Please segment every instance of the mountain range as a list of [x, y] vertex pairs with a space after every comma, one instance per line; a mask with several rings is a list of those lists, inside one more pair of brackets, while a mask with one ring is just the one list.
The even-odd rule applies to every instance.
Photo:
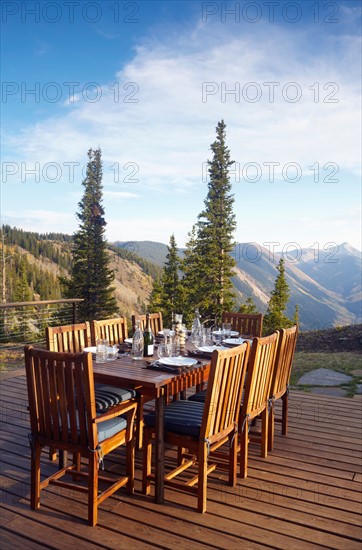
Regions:
[[[232, 254], [236, 261], [235, 275], [233, 279], [238, 303], [243, 303], [247, 297], [251, 296], [260, 311], [265, 313], [277, 274], [276, 266], [282, 256], [285, 260], [286, 276], [290, 291], [290, 297], [286, 312], [289, 317], [293, 316], [296, 304], [299, 308], [299, 317], [301, 328], [305, 330], [325, 329], [334, 326], [354, 324], [362, 322], [362, 290], [361, 279], [362, 253], [348, 244], [334, 245], [326, 249], [289, 249], [285, 252], [276, 252], [254, 243], [237, 243]], [[119, 247], [127, 249], [157, 265], [162, 266], [166, 260], [167, 246], [161, 243], [146, 241], [120, 242], [114, 243]], [[179, 256], [183, 257], [183, 250], [179, 249]]]
[[[238, 243], [232, 252], [236, 262], [233, 280], [238, 308], [248, 297], [252, 297], [259, 311], [265, 314], [278, 272], [276, 267], [281, 257], [285, 259], [285, 269], [290, 295], [286, 313], [291, 319], [298, 304], [299, 320], [302, 330], [313, 330], [362, 323], [361, 308], [361, 279], [362, 253], [345, 243], [324, 249], [312, 248], [306, 249], [290, 248], [279, 253], [254, 243]], [[18, 287], [24, 269], [31, 298], [46, 300], [62, 298], [61, 289], [57, 279], [59, 275], [68, 276], [71, 263], [72, 236], [54, 233], [44, 235], [4, 226], [5, 247], [0, 243], [1, 255], [5, 257], [6, 285], [0, 272], [1, 288], [7, 292], [7, 301], [17, 301], [12, 291]], [[169, 249], [165, 244], [151, 241], [118, 241], [109, 245], [110, 265], [115, 275], [114, 288], [119, 311], [128, 317], [133, 313], [138, 314], [146, 310], [154, 279], [160, 276]], [[179, 256], [183, 257], [184, 249], [179, 249]]]

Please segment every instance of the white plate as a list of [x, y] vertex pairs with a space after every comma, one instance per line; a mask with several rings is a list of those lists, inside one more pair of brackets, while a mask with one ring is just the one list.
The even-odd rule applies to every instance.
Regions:
[[245, 342], [253, 343], [251, 339], [237, 338], [229, 338], [231, 339], [226, 339], [224, 340], [224, 344], [230, 345], [233, 346], [237, 346], [242, 344]]
[[85, 352], [90, 352], [94, 354], [96, 353], [96, 348], [95, 346], [93, 347], [87, 347], [82, 350]]
[[213, 354], [211, 353], [215, 350], [219, 350], [222, 351], [227, 349], [226, 347], [220, 346], [205, 346], [201, 347], [197, 347], [197, 350], [200, 351], [204, 353], [208, 353]]
[[[237, 337], [239, 334], [239, 332], [235, 331], [231, 331], [230, 334], [231, 337]], [[213, 331], [213, 334], [219, 335], [223, 335], [225, 333], [221, 330], [216, 330], [218, 331]]]
[[[173, 330], [169, 330], [169, 336], [173, 336], [175, 335], [175, 331]], [[164, 331], [162, 330], [158, 332], [158, 336], [164, 336]]]
[[125, 337], [124, 342], [128, 344], [132, 344], [133, 340], [132, 338], [126, 338]]
[[197, 360], [190, 358], [179, 356], [180, 357], [175, 357], [163, 358], [159, 359], [158, 362], [164, 365], [173, 366], [191, 366], [197, 364]]

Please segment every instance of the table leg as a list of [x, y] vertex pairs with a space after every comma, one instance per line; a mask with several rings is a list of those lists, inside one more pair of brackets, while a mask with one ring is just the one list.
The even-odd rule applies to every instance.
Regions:
[[156, 424], [155, 428], [155, 502], [162, 505], [164, 501], [164, 421], [165, 399], [166, 396], [164, 388], [160, 388], [160, 395], [156, 398], [155, 407]]

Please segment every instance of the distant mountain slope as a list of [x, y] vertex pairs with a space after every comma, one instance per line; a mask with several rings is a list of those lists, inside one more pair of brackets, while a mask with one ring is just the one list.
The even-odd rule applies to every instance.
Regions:
[[[344, 243], [334, 250], [317, 250], [307, 249], [288, 251], [285, 264], [287, 279], [291, 293], [287, 313], [291, 318], [298, 303], [301, 329], [321, 329], [339, 325], [348, 325], [362, 322], [361, 307], [361, 252]], [[132, 313], [141, 313], [148, 302], [153, 283], [152, 277], [158, 276], [166, 259], [167, 249], [166, 244], [150, 241], [118, 241], [109, 252], [116, 278], [115, 283], [117, 299], [121, 312], [128, 316]], [[276, 266], [281, 253], [269, 254], [268, 249], [249, 243], [239, 243], [232, 252], [237, 264], [233, 281], [236, 291], [238, 304], [243, 303], [249, 295], [253, 298], [259, 310], [264, 313], [277, 275]], [[6, 237], [8, 241], [5, 251], [7, 256], [16, 252], [27, 257], [29, 265], [54, 276], [60, 273], [67, 273], [70, 265], [71, 237], [54, 233], [45, 235], [7, 228]], [[30, 287], [35, 285], [30, 279], [34, 276], [29, 269], [27, 275]], [[39, 293], [39, 299], [50, 299]], [[121, 257], [117, 255], [120, 249], [128, 254], [122, 252]], [[181, 257], [184, 251], [180, 248], [179, 252]], [[8, 259], [7, 265], [12, 266]]]
[[339, 246], [333, 246], [328, 250], [317, 250], [303, 249], [300, 251], [292, 251], [291, 253], [295, 258], [297, 254], [301, 256], [297, 264], [299, 269], [311, 277], [325, 288], [341, 295], [346, 299], [352, 298], [361, 293], [361, 283], [362, 253], [345, 243]]
[[[286, 314], [293, 317], [295, 305], [298, 304], [301, 329], [320, 329], [338, 325], [346, 325], [361, 322], [361, 253], [345, 243], [334, 250], [315, 251], [308, 249], [289, 251], [286, 260], [286, 274], [291, 293]], [[280, 253], [271, 254], [266, 248], [248, 243], [238, 243], [233, 252], [237, 265], [233, 282], [236, 290], [238, 303], [243, 303], [249, 295], [253, 298], [259, 310], [264, 313], [277, 275], [276, 265], [281, 257]], [[167, 246], [161, 243], [146, 241], [135, 241], [130, 243], [119, 243], [119, 246], [132, 247], [137, 255], [141, 256], [162, 266], [166, 258]], [[183, 256], [183, 249], [178, 252]]]
[[137, 255], [159, 266], [163, 267], [166, 260], [167, 251], [168, 248], [166, 244], [150, 241], [115, 241], [114, 246], [125, 249], [125, 250]]
[[[339, 261], [333, 262], [326, 262], [328, 258], [332, 259], [329, 251], [319, 255], [318, 269], [313, 269], [311, 262], [315, 263], [313, 251], [288, 251], [288, 255], [285, 259], [286, 275], [291, 294], [287, 309], [287, 315], [292, 316], [298, 303], [301, 328], [319, 329], [337, 325], [344, 325], [356, 323], [361, 321], [361, 299], [358, 295], [356, 282], [361, 272], [361, 261], [358, 257], [358, 251], [352, 252], [341, 244], [341, 254], [334, 257]], [[250, 254], [250, 243], [239, 243], [235, 250], [235, 258], [243, 279], [244, 297], [239, 297], [242, 301], [249, 292], [260, 305], [261, 292], [269, 297], [264, 301], [264, 307], [260, 311], [265, 311], [274, 282], [277, 275], [276, 265], [281, 257], [280, 253], [270, 254], [266, 248], [257, 247], [258, 254]], [[235, 287], [239, 288], [238, 279], [241, 275], [236, 275]], [[315, 270], [318, 275], [315, 279], [307, 272], [314, 273]], [[324, 285], [325, 280], [329, 282], [329, 287]]]

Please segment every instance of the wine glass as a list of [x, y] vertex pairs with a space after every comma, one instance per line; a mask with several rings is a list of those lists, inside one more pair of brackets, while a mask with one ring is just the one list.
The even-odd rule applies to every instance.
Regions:
[[219, 346], [221, 344], [223, 337], [223, 333], [221, 329], [218, 326], [214, 326], [212, 332], [212, 340], [215, 346]]

